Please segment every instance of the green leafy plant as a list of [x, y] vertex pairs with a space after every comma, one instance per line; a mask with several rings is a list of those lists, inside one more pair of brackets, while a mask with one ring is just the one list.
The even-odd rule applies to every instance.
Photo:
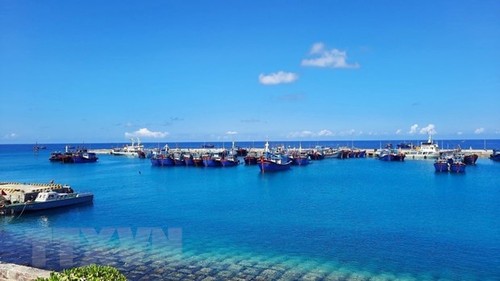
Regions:
[[115, 268], [110, 266], [104, 266], [93, 264], [91, 265], [69, 269], [65, 270], [61, 272], [52, 272], [49, 278], [37, 278], [36, 281], [95, 281], [108, 280], [127, 281], [126, 277]]

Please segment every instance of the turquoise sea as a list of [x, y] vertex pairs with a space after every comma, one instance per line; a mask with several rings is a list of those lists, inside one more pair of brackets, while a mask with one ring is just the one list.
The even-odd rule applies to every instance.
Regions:
[[[382, 162], [375, 159], [327, 159], [279, 173], [260, 174], [258, 167], [241, 165], [231, 168], [153, 167], [148, 160], [100, 154], [98, 163], [78, 164], [51, 163], [47, 160], [51, 151], [64, 149], [64, 144], [52, 144], [35, 154], [31, 145], [0, 145], [0, 181], [47, 183], [52, 180], [70, 185], [77, 191], [94, 193], [95, 197], [92, 205], [14, 216], [0, 217], [0, 261], [27, 265], [54, 270], [94, 263], [114, 265], [131, 280], [202, 280], [209, 277], [217, 280], [500, 280], [500, 164], [482, 157], [462, 175], [434, 173], [433, 161], [408, 160], [401, 163]], [[443, 147], [500, 148], [500, 140], [438, 142]], [[377, 148], [388, 141], [349, 142], [302, 142], [303, 147], [318, 145], [351, 145], [367, 148]], [[170, 147], [200, 147], [200, 143], [169, 143]], [[110, 148], [117, 144], [84, 144], [90, 148]], [[262, 146], [262, 142], [236, 144], [243, 146]], [[279, 142], [288, 146], [298, 146], [298, 142]], [[214, 145], [229, 147], [230, 143]]]

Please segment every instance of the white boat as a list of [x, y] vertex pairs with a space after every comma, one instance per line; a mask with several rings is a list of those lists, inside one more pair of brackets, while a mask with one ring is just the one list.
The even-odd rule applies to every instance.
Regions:
[[0, 214], [8, 215], [11, 214], [20, 214], [28, 212], [50, 209], [88, 203], [93, 201], [93, 193], [77, 193], [72, 190], [70, 186], [66, 185], [48, 184], [30, 184], [8, 183], [0, 183], [1, 194], [0, 199]]
[[422, 142], [421, 145], [410, 149], [400, 149], [400, 151], [406, 155], [405, 159], [414, 159], [418, 160], [423, 159], [438, 159], [440, 155], [440, 152], [438, 144], [433, 142], [432, 140], [432, 136], [430, 134], [427, 142]]
[[131, 145], [125, 145], [124, 147], [118, 148], [114, 148], [111, 150], [111, 154], [121, 156], [135, 157], [144, 158], [146, 155], [145, 150], [144, 152], [144, 147], [141, 143], [139, 138], [137, 138], [137, 145], [135, 142], [136, 140], [133, 138], [131, 138]]

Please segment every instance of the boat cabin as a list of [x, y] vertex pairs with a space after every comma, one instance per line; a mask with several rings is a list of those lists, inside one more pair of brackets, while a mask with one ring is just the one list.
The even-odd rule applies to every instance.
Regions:
[[43, 202], [59, 200], [66, 199], [68, 198], [68, 194], [66, 193], [59, 193], [52, 191], [48, 191], [50, 192], [42, 192], [38, 193], [37, 198], [36, 196], [35, 202]]

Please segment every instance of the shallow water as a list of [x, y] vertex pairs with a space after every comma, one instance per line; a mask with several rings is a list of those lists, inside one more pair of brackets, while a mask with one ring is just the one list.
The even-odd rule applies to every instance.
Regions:
[[482, 158], [463, 175], [435, 173], [431, 161], [382, 162], [375, 159], [327, 159], [280, 173], [260, 174], [258, 167], [241, 165], [231, 168], [154, 167], [148, 160], [102, 155], [97, 163], [81, 164], [61, 164], [48, 162], [49, 149], [35, 154], [26, 146], [2, 146], [0, 152], [0, 177], [2, 181], [47, 182], [54, 179], [59, 183], [69, 183], [76, 191], [93, 192], [95, 196], [93, 205], [0, 218], [0, 260], [56, 270], [95, 262], [116, 266], [131, 279], [200, 279], [209, 275], [218, 279], [259, 278], [263, 279], [390, 280], [394, 279], [419, 280], [495, 280], [500, 274], [500, 183], [498, 179], [500, 164]]

